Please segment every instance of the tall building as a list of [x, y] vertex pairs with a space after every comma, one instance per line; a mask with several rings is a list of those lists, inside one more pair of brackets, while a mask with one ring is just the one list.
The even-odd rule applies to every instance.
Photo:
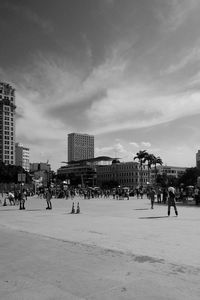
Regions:
[[15, 90], [10, 85], [6, 83], [0, 82], [0, 162], [4, 162], [5, 164], [9, 164], [14, 165], [15, 163], [15, 108], [16, 110], [15, 101]]
[[68, 162], [73, 161], [75, 161], [87, 159], [94, 158], [94, 136], [86, 134], [73, 133], [69, 133], [71, 134], [68, 134]]
[[30, 168], [29, 157], [29, 148], [25, 147], [20, 143], [16, 143], [15, 146], [15, 164], [18, 166], [22, 166], [20, 167], [24, 168], [28, 173]]
[[196, 166], [199, 170], [200, 168], [200, 150], [198, 150], [198, 152], [196, 154]]

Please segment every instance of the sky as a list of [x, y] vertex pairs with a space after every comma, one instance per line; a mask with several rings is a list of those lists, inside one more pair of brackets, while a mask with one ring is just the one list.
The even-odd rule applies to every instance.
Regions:
[[121, 158], [121, 161], [132, 161], [137, 151], [144, 150], [162, 158], [164, 164], [176, 166], [191, 167], [195, 166], [195, 155], [200, 147], [200, 40], [199, 32], [200, 24], [200, 0], [194, 0], [45, 0], [0, 0], [0, 34], [1, 38], [0, 57], [0, 81], [10, 83], [16, 90], [16, 140], [30, 149], [30, 162], [49, 162], [55, 171], [62, 165], [61, 161], [67, 161], [67, 135], [72, 132], [91, 134], [95, 136], [95, 156], [104, 155]]

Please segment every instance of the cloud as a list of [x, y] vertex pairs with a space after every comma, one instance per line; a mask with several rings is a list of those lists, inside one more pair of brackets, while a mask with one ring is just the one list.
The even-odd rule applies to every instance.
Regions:
[[[116, 52], [109, 56], [104, 63], [96, 67], [85, 77], [83, 70], [76, 68], [68, 62], [62, 64], [60, 60], [53, 59], [53, 57], [48, 57], [39, 56], [32, 72], [21, 72], [24, 74], [19, 81], [19, 70], [15, 71], [18, 78], [17, 92], [23, 96], [23, 105], [19, 104], [22, 100], [18, 100], [18, 106], [25, 107], [29, 105], [25, 113], [27, 121], [30, 110], [33, 116], [31, 120], [38, 131], [40, 137], [43, 133], [47, 137], [53, 134], [43, 132], [43, 128], [50, 126], [51, 129], [53, 123], [62, 130], [66, 127], [68, 131], [87, 131], [95, 135], [118, 131], [119, 130], [142, 128], [168, 122], [187, 115], [192, 115], [200, 112], [199, 92], [188, 91], [184, 93], [163, 95], [154, 82], [146, 84], [137, 79], [134, 82], [126, 76], [126, 69], [128, 62], [128, 58], [119, 57], [121, 51]], [[46, 120], [46, 124], [42, 129], [36, 126], [35, 121], [40, 119]], [[28, 128], [20, 128], [28, 135], [29, 133]]]
[[129, 144], [137, 148], [139, 148], [139, 144], [135, 142], [130, 142]]
[[171, 1], [166, 1], [166, 3], [162, 2], [158, 3], [158, 5], [154, 7], [155, 15], [157, 17], [161, 24], [160, 30], [166, 32], [171, 32], [176, 30], [181, 26], [184, 24], [188, 17], [195, 9], [199, 4], [199, 0], [189, 0], [191, 1], [185, 0], [173, 0]]
[[175, 72], [179, 71], [186, 67], [187, 67], [188, 64], [192, 64], [200, 61], [200, 50], [198, 44], [197, 46], [191, 49], [187, 50], [187, 53], [180, 55], [179, 53], [179, 57], [182, 57], [178, 63], [170, 65], [163, 73], [164, 74], [171, 74]]
[[26, 18], [27, 20], [41, 28], [44, 32], [48, 34], [53, 32], [54, 30], [53, 26], [51, 22], [40, 17], [38, 14], [31, 10], [26, 6], [25, 6], [18, 4], [17, 5], [13, 3], [12, 4], [7, 2], [3, 4], [5, 5], [4, 6], [10, 10], [14, 11], [16, 13], [22, 17]]
[[147, 142], [141, 142], [141, 146], [143, 147], [150, 148], [151, 147], [151, 143]]
[[113, 157], [117, 157], [121, 159], [126, 161], [132, 159], [133, 156], [131, 152], [125, 148], [123, 144], [119, 142], [118, 142], [114, 144], [114, 145], [106, 147], [99, 147], [95, 148], [95, 150], [96, 156], [107, 155]]

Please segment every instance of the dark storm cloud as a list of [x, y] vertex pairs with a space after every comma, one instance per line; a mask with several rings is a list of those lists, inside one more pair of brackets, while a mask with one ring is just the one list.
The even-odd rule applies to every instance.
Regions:
[[52, 107], [50, 108], [46, 111], [46, 115], [51, 118], [60, 120], [67, 127], [68, 125], [72, 126], [77, 130], [90, 130], [90, 125], [91, 125], [86, 113], [90, 108], [93, 103], [97, 102], [103, 98], [106, 97], [107, 93], [106, 90], [102, 90], [97, 92], [86, 98], [82, 97], [78, 102], [74, 103], [65, 103], [61, 105], [57, 105], [56, 107]]
[[[180, 123], [189, 122], [189, 117], [200, 111], [199, 92], [199, 64], [200, 60], [199, 19], [200, 7], [199, 0], [176, 0], [172, 1], [146, 0], [42, 0], [0, 0], [0, 34], [2, 43], [0, 49], [0, 73], [1, 81], [7, 81], [16, 87], [17, 121], [17, 136], [26, 141], [32, 140], [32, 150], [35, 158], [40, 151], [45, 152], [50, 149], [56, 154], [53, 161], [60, 160], [59, 153], [61, 145], [58, 141], [65, 141], [67, 131], [84, 130], [98, 135], [99, 143], [104, 145], [104, 152], [114, 148], [110, 138], [119, 136], [125, 144], [118, 144], [118, 150], [122, 153], [125, 145], [156, 145], [160, 143], [161, 154], [166, 154], [168, 158], [173, 158], [176, 149], [168, 151], [166, 144], [174, 135], [174, 145], [182, 144], [184, 128]], [[191, 133], [190, 145], [197, 145], [198, 137]], [[200, 124], [194, 123], [190, 128], [184, 129], [188, 137], [190, 132]], [[184, 144], [186, 156], [189, 157], [188, 146]], [[154, 126], [149, 132], [149, 139], [145, 128]], [[129, 138], [129, 129], [137, 139]], [[173, 124], [176, 119], [180, 120], [176, 128]], [[171, 123], [169, 131], [163, 126]], [[101, 154], [101, 145], [97, 152]], [[24, 108], [21, 114], [19, 108]]]

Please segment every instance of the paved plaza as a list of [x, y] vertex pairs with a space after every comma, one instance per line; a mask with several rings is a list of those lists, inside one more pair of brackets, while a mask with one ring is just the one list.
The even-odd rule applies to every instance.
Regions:
[[176, 217], [172, 207], [170, 217], [167, 217], [167, 205], [156, 204], [153, 210], [150, 209], [150, 202], [147, 198], [139, 199], [132, 197], [128, 200], [98, 199], [85, 200], [78, 197], [74, 199], [75, 207], [80, 203], [81, 214], [70, 214], [73, 200], [57, 199], [52, 200], [53, 210], [46, 210], [46, 201], [33, 196], [26, 201], [26, 210], [20, 211], [17, 206], [0, 206], [0, 299], [29, 299], [115, 299], [200, 299], [200, 293], [199, 281], [200, 275], [200, 207], [190, 206], [178, 206], [179, 217]]

